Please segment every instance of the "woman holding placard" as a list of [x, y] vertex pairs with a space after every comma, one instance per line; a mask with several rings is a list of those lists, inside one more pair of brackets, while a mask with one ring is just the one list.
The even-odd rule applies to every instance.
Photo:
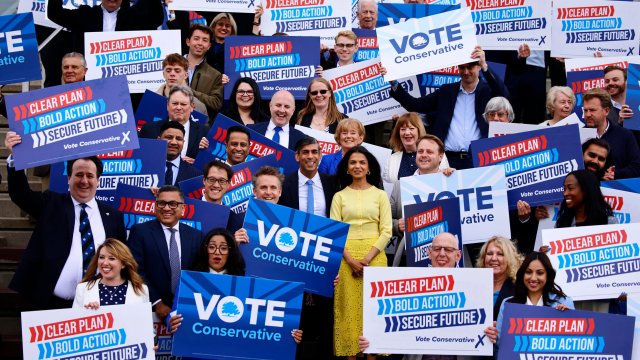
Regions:
[[[391, 236], [392, 221], [389, 200], [382, 187], [382, 182], [379, 164], [374, 156], [362, 146], [356, 146], [347, 152], [338, 167], [338, 178], [342, 190], [336, 193], [332, 202], [330, 214], [332, 219], [349, 223], [350, 227], [339, 271], [340, 280], [335, 290], [334, 299], [334, 347], [336, 356], [345, 356], [354, 360], [359, 352], [358, 337], [362, 334], [363, 314], [363, 269], [367, 266], [386, 266], [386, 258], [384, 250]], [[371, 354], [367, 358], [375, 358]]]
[[605, 200], [600, 188], [600, 183], [596, 176], [592, 171], [584, 170], [577, 170], [570, 173], [565, 177], [563, 194], [564, 198], [561, 205], [555, 227], [560, 228], [578, 226], [617, 224], [618, 220], [614, 215], [610, 206]]

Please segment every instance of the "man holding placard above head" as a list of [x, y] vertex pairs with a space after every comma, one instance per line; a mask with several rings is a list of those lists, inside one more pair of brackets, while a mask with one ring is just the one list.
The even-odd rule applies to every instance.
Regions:
[[[414, 98], [403, 89], [396, 80], [390, 82], [391, 86], [390, 95], [396, 100], [408, 111], [413, 111], [428, 114], [429, 132], [444, 140], [446, 157], [452, 167], [458, 169], [472, 168], [472, 157], [468, 151], [471, 141], [487, 137], [488, 133], [488, 125], [483, 116], [486, 104], [493, 96], [507, 96], [507, 91], [502, 80], [490, 69], [485, 59], [485, 53], [480, 46], [476, 46], [470, 57], [478, 61], [457, 65], [461, 81], [450, 84], [445, 84], [434, 92], [420, 98]], [[382, 66], [381, 74], [386, 76], [386, 69]], [[478, 79], [481, 70], [485, 80]]]

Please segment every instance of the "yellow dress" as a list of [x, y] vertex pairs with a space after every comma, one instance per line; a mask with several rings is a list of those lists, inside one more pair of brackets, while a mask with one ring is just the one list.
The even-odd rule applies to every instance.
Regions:
[[[392, 223], [391, 210], [387, 193], [373, 186], [365, 190], [355, 190], [349, 187], [335, 194], [331, 205], [330, 218], [348, 223], [350, 227], [345, 248], [355, 260], [362, 260], [372, 248], [376, 247], [381, 252], [370, 262], [369, 266], [386, 266], [387, 261], [384, 250], [391, 236]], [[358, 338], [362, 334], [363, 312], [363, 284], [362, 277], [354, 278], [351, 272], [351, 268], [343, 258], [339, 270], [340, 279], [334, 293], [334, 348], [336, 356], [353, 356], [359, 353]]]

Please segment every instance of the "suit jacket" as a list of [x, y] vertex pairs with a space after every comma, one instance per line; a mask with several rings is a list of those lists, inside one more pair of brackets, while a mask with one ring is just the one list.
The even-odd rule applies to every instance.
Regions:
[[[440, 138], [443, 142], [446, 140], [452, 120], [461, 82], [457, 82], [450, 84], [446, 84], [436, 91], [420, 98], [415, 98], [409, 94], [400, 86], [390, 92], [391, 96], [396, 100], [408, 111], [412, 111], [427, 114], [427, 119], [429, 123], [429, 131]], [[476, 88], [475, 95], [475, 109], [476, 121], [482, 137], [487, 137], [488, 133], [488, 124], [482, 115], [488, 102], [492, 97], [499, 96], [508, 97], [508, 92], [502, 80], [490, 69], [482, 74], [487, 82], [480, 80]]]
[[[83, 5], [76, 9], [63, 9], [63, 0], [48, 0], [47, 9], [48, 18], [55, 23], [68, 29], [72, 35], [72, 51], [78, 52], [84, 54], [84, 32], [103, 32], [103, 11], [101, 6], [89, 6]], [[140, 0], [133, 6], [128, 7], [128, 1], [123, 1], [123, 6], [118, 10], [115, 31], [121, 31], [144, 30], [154, 30], [162, 24], [164, 19], [164, 11], [161, 0]]]
[[[128, 242], [131, 251], [139, 266], [138, 271], [145, 281], [149, 289], [149, 299], [153, 303], [160, 299], [167, 306], [172, 307], [174, 295], [171, 288], [171, 270], [169, 260], [169, 252], [164, 232], [159, 220], [155, 219], [141, 224], [134, 225], [130, 230]], [[202, 232], [184, 224], [179, 224], [181, 256], [181, 269], [189, 269], [195, 260], [204, 236]]]
[[515, 292], [515, 286], [511, 279], [507, 278], [503, 284], [500, 290], [496, 301], [493, 307], [493, 313], [494, 321], [496, 321], [502, 304], [505, 299], [514, 296]]
[[219, 71], [215, 69], [204, 60], [201, 64], [197, 65], [194, 73], [192, 79], [190, 86], [194, 93], [194, 96], [204, 103], [207, 109], [207, 115], [212, 122], [223, 105], [223, 92], [222, 75]]
[[[95, 281], [91, 288], [88, 288], [88, 282], [83, 282], [77, 285], [73, 306], [73, 308], [84, 308], [85, 305], [91, 302], [100, 302], [99, 289], [98, 281]], [[148, 287], [143, 284], [143, 294], [136, 294], [132, 284], [129, 280], [127, 290], [125, 297], [125, 304], [135, 304], [149, 302], [149, 296]]]
[[199, 170], [194, 166], [180, 159], [180, 164], [178, 169], [178, 173], [176, 177], [176, 183], [171, 185], [176, 185], [180, 182], [186, 180], [196, 177], [202, 176], [202, 171]]
[[[289, 142], [288, 147], [290, 150], [295, 151], [295, 146], [298, 141], [306, 136], [305, 134], [300, 131], [296, 129], [290, 124], [289, 131]], [[249, 125], [247, 127], [263, 135], [265, 135], [271, 120]]]
[[[189, 119], [190, 127], [189, 137], [186, 143], [187, 149], [186, 156], [195, 159], [199, 151], [199, 146], [200, 140], [208, 134], [209, 130], [208, 126]], [[166, 119], [162, 121], [150, 122], [147, 123], [140, 129], [139, 136], [143, 138], [157, 139], [160, 135], [160, 130], [163, 124], [170, 120]]]
[[[278, 204], [299, 210], [299, 187], [298, 185], [299, 177], [298, 170], [286, 176], [283, 187], [287, 191], [283, 191], [278, 203]], [[319, 173], [323, 189], [326, 206], [326, 217], [329, 217], [329, 213], [333, 197], [336, 191], [336, 185], [334, 176]]]
[[[12, 289], [20, 293], [37, 309], [47, 309], [53, 295], [53, 291], [69, 255], [72, 243], [75, 220], [74, 207], [70, 193], [57, 193], [49, 191], [41, 192], [32, 191], [29, 187], [24, 171], [16, 171], [14, 167], [8, 167], [8, 186], [9, 194], [13, 202], [38, 221], [21, 261], [9, 286]], [[125, 241], [126, 235], [122, 214], [117, 210], [105, 205], [98, 201], [98, 206], [104, 227], [106, 238], [111, 237]]]

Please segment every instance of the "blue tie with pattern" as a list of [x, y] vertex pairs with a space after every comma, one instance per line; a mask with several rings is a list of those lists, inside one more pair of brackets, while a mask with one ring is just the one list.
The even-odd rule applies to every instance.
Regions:
[[80, 212], [79, 225], [79, 230], [81, 237], [82, 250], [83, 260], [83, 274], [85, 273], [95, 253], [93, 234], [91, 230], [90, 222], [86, 210], [87, 204], [81, 203], [83, 204], [79, 204], [81, 208]]
[[171, 228], [169, 228], [170, 233], [169, 260], [171, 272], [171, 286], [172, 292], [174, 295], [178, 284], [181, 267], [177, 241], [175, 237], [175, 232], [178, 230]]

